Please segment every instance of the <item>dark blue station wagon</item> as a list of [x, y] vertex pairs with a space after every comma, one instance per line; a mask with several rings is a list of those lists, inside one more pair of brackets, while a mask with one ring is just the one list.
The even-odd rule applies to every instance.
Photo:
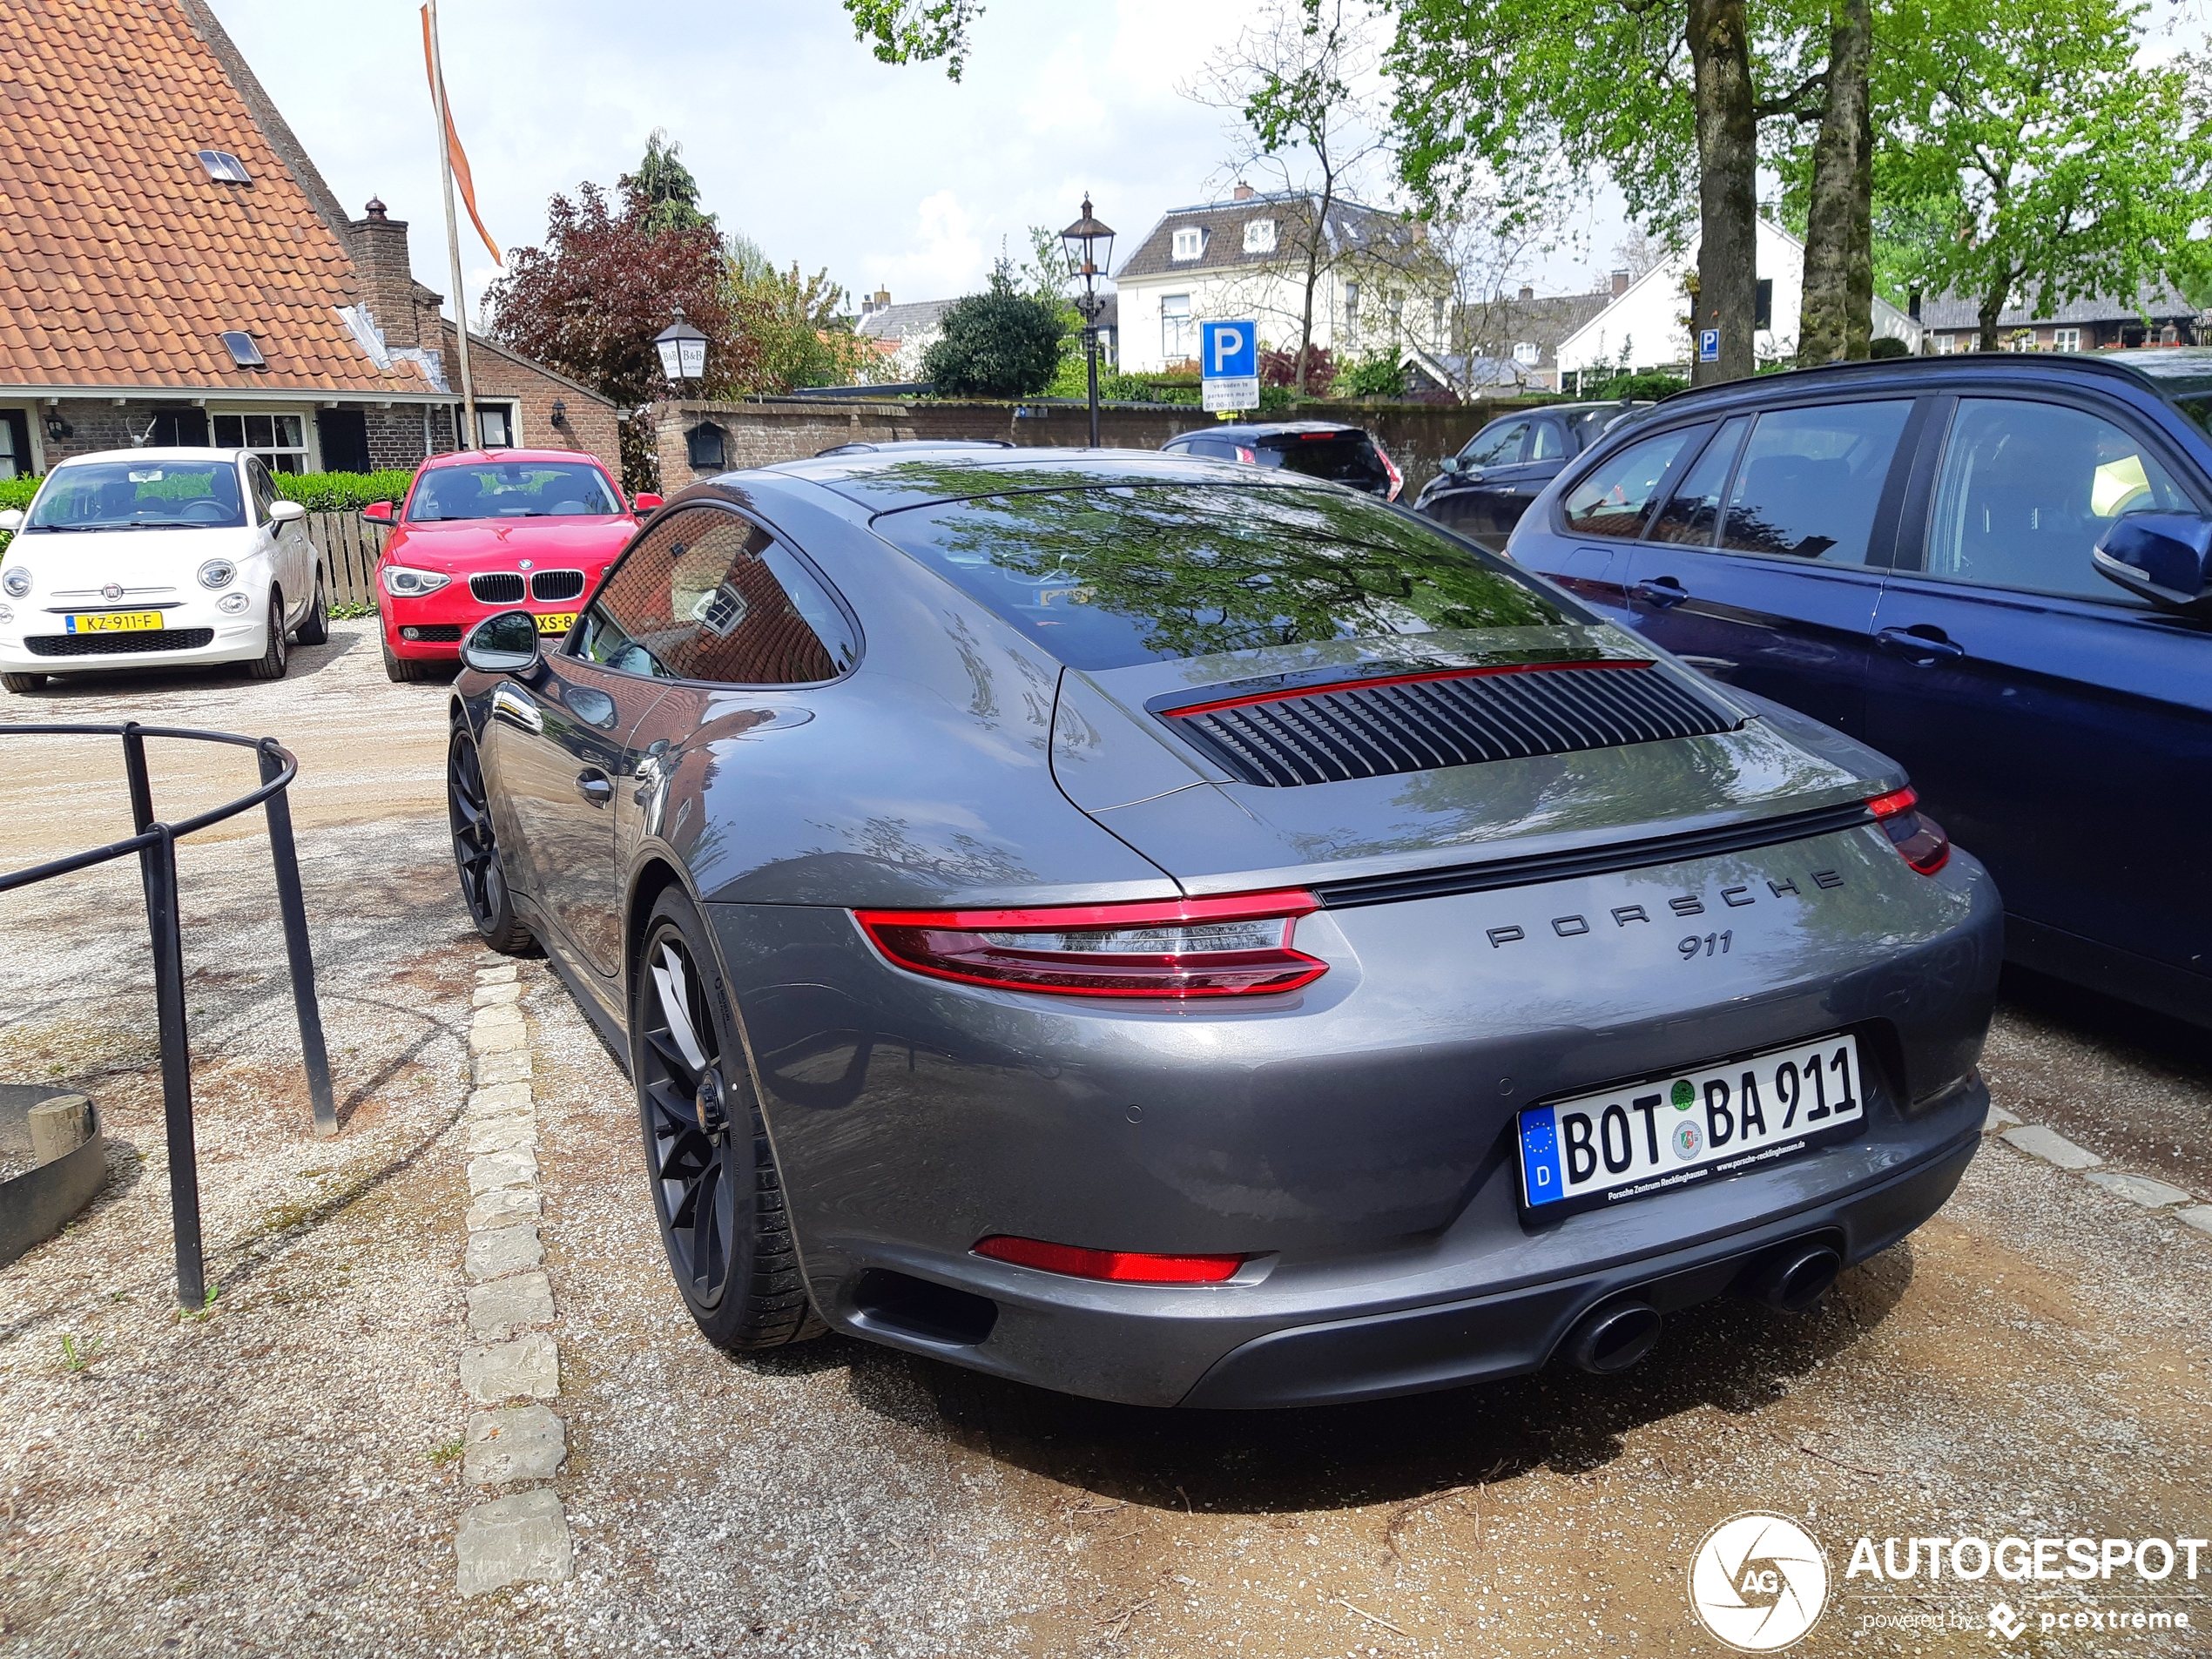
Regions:
[[2181, 348], [2107, 357], [1989, 354], [1830, 366], [1680, 395], [1568, 469], [1520, 522], [1508, 553], [1710, 676], [1794, 706], [1902, 761], [1933, 815], [1993, 871], [2006, 901], [2010, 960], [2206, 1025], [2212, 1020], [2212, 350]]

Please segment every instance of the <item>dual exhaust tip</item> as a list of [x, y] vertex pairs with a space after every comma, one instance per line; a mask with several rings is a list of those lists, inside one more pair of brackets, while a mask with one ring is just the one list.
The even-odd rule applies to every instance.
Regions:
[[[1577, 1367], [1597, 1375], [1623, 1372], [1644, 1359], [1656, 1342], [1662, 1322], [1661, 1312], [1641, 1295], [1632, 1292], [1602, 1303], [1584, 1315], [1566, 1338], [1561, 1352]], [[1801, 1314], [1811, 1312], [1834, 1283], [1844, 1265], [1838, 1251], [1830, 1243], [1799, 1242], [1776, 1251], [1753, 1263], [1730, 1287], [1734, 1292], [1782, 1312]]]

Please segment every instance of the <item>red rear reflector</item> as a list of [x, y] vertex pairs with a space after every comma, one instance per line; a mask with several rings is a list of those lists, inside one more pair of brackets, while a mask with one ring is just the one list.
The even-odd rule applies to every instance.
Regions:
[[891, 961], [913, 972], [967, 983], [1058, 995], [1167, 998], [1277, 994], [1301, 988], [1327, 972], [1327, 963], [1291, 948], [1296, 919], [1318, 909], [1318, 901], [1302, 889], [1251, 894], [1005, 911], [855, 911], [856, 919], [873, 943]]
[[1211, 1284], [1229, 1280], [1248, 1258], [1241, 1255], [1169, 1255], [1089, 1249], [998, 1234], [983, 1238], [973, 1247], [975, 1254], [1049, 1272], [1100, 1281], [1161, 1285]]

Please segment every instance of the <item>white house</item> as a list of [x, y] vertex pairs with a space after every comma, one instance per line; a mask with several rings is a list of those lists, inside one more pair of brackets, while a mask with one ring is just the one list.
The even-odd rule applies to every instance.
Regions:
[[[1686, 373], [1694, 354], [1685, 280], [1696, 267], [1696, 239], [1628, 286], [1612, 302], [1559, 344], [1557, 360], [1561, 376], [1592, 371], [1669, 369]], [[1761, 364], [1794, 359], [1798, 339], [1804, 257], [1804, 245], [1764, 217], [1757, 224], [1757, 308], [1754, 337], [1755, 353]], [[1921, 323], [1877, 296], [1873, 302], [1873, 336], [1899, 338], [1916, 354], [1920, 348]]]
[[1122, 368], [1130, 372], [1151, 372], [1195, 359], [1202, 320], [1255, 319], [1262, 349], [1296, 350], [1301, 334], [1307, 236], [1318, 222], [1322, 240], [1322, 276], [1315, 292], [1313, 342], [1345, 357], [1412, 344], [1440, 348], [1447, 336], [1451, 282], [1428, 251], [1420, 226], [1398, 214], [1346, 201], [1333, 202], [1324, 222], [1318, 199], [1305, 192], [1257, 192], [1239, 183], [1229, 200], [1176, 208], [1164, 214], [1116, 271]]

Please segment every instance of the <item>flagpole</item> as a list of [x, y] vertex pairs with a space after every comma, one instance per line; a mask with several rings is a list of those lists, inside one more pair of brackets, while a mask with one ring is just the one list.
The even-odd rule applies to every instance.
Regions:
[[433, 94], [438, 124], [444, 212], [449, 253], [449, 282], [453, 292], [457, 337], [457, 354], [465, 422], [463, 433], [456, 433], [456, 448], [464, 450], [476, 448], [479, 441], [469, 365], [468, 321], [457, 230], [451, 147], [451, 124], [447, 103], [437, 15], [437, 0], [427, 0], [431, 48]]

